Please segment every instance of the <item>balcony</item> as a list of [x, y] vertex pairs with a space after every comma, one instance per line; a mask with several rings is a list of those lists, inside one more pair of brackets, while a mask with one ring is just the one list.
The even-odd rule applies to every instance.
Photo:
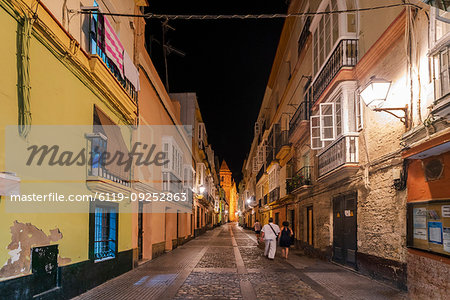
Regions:
[[260, 182], [259, 181], [264, 174], [264, 165], [262, 165], [256, 177], [256, 182]]
[[342, 39], [336, 47], [326, 63], [314, 81], [313, 86], [313, 104], [317, 101], [324, 91], [340, 70], [344, 67], [354, 67], [357, 62], [357, 56], [358, 40], [350, 39]]
[[109, 155], [107, 144], [107, 138], [103, 134], [95, 133], [93, 134], [87, 134], [86, 137], [90, 143], [91, 155], [92, 155], [91, 160], [89, 164], [87, 164], [87, 181], [96, 182], [100, 179], [105, 179], [118, 184], [127, 188], [131, 187], [131, 182], [129, 178], [131, 172], [125, 172], [118, 164], [114, 164], [106, 165], [105, 163], [107, 155]]
[[298, 41], [298, 54], [300, 57], [301, 52], [303, 49], [305, 45], [307, 40], [311, 33], [309, 29], [310, 29], [310, 26], [312, 17], [308, 16], [305, 21], [303, 28]]
[[286, 190], [287, 194], [289, 194], [298, 189], [302, 187], [311, 185], [311, 173], [312, 167], [310, 166], [304, 166], [290, 179], [286, 179]]
[[282, 159], [288, 154], [290, 150], [289, 135], [289, 131], [287, 130], [282, 130], [279, 134], [277, 138], [277, 145], [275, 153], [276, 153], [276, 158], [280, 160], [281, 159]]
[[292, 136], [300, 125], [301, 125], [302, 121], [308, 121], [310, 116], [310, 102], [307, 97], [306, 100], [300, 103], [296, 111], [291, 119], [289, 123], [289, 136]]
[[321, 177], [340, 167], [348, 164], [353, 165], [358, 163], [358, 134], [348, 134], [339, 137], [323, 150], [318, 156], [318, 176]]
[[269, 192], [269, 203], [275, 202], [275, 201], [279, 200], [280, 192], [280, 187], [278, 187]]
[[265, 195], [264, 196], [264, 200], [263, 204], [266, 205], [268, 204], [268, 194], [267, 194]]
[[[103, 61], [110, 71], [125, 90], [131, 99], [137, 104], [138, 93], [132, 83], [126, 77], [121, 74], [123, 73], [119, 69], [109, 57], [105, 54], [104, 49], [101, 48], [97, 42], [97, 40], [99, 37], [98, 26], [92, 26], [96, 29], [91, 33], [90, 46], [90, 51], [92, 55], [97, 56]], [[93, 20], [90, 22], [97, 22], [96, 15], [94, 17], [95, 21]]]

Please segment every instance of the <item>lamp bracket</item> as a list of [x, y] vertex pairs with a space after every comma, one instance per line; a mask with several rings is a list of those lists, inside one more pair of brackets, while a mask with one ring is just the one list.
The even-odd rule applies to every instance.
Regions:
[[[399, 119], [404, 124], [407, 129], [408, 127], [408, 120], [409, 122], [408, 113], [408, 105], [404, 106], [406, 107], [399, 107], [401, 108], [396, 107], [392, 108], [374, 108], [373, 111], [379, 112], [383, 111], [388, 113]], [[402, 111], [404, 112], [404, 116], [399, 116], [391, 111]]]

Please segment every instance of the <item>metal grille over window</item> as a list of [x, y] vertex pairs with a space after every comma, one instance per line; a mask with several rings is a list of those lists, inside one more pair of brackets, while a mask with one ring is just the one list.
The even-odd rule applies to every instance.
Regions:
[[116, 246], [117, 228], [117, 213], [115, 208], [109, 207], [95, 207], [95, 222], [94, 245], [94, 259], [98, 260], [108, 258], [114, 258], [117, 250]]

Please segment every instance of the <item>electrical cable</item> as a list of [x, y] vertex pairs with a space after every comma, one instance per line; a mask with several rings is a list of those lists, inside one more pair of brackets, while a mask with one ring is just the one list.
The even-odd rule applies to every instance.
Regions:
[[68, 12], [73, 13], [87, 14], [98, 13], [104, 15], [123, 17], [138, 17], [148, 19], [178, 20], [211, 20], [234, 19], [283, 19], [291, 17], [297, 17], [321, 15], [329, 15], [345, 13], [359, 12], [383, 9], [399, 7], [414, 7], [419, 9], [423, 9], [419, 6], [411, 3], [400, 3], [394, 4], [364, 8], [330, 11], [294, 13], [280, 14], [279, 13], [273, 14], [232, 14], [228, 15], [224, 14], [189, 14], [183, 14], [179, 15], [173, 14], [157, 14], [153, 13], [139, 14], [133, 14], [113, 13], [101, 12], [89, 10], [71, 10]]

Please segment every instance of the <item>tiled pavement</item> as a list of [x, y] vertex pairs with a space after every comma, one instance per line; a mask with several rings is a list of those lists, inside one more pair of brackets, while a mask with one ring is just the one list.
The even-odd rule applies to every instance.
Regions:
[[402, 292], [333, 264], [297, 255], [292, 253], [287, 261], [278, 256], [274, 261], [267, 260], [263, 255], [263, 251], [257, 247], [256, 239], [250, 231], [244, 230], [231, 223], [215, 229], [158, 258], [146, 263], [131, 271], [109, 281], [75, 298], [79, 300], [90, 299], [236, 299], [406, 299], [406, 295]]

